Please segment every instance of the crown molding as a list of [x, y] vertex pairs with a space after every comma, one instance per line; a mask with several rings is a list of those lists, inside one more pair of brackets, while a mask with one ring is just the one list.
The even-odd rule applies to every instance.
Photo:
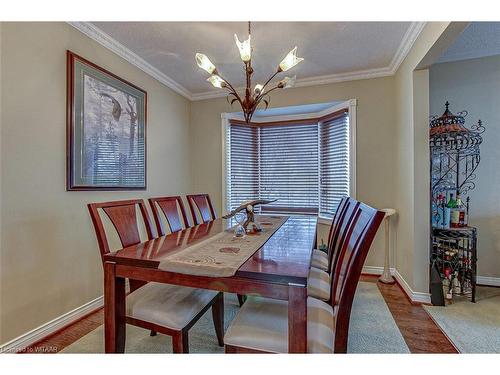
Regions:
[[[309, 77], [297, 79], [294, 87], [302, 87], [322, 85], [349, 81], [385, 77], [393, 74], [388, 67], [384, 68], [380, 68], [344, 73]], [[217, 98], [226, 97], [226, 93], [222, 91], [207, 91], [209, 92], [195, 93], [191, 94], [191, 100], [196, 101]], [[241, 91], [245, 90], [244, 86], [236, 89], [237, 91]]]
[[142, 58], [101, 30], [89, 22], [68, 22], [68, 24], [72, 26], [95, 41], [124, 59], [144, 72], [179, 94], [190, 100], [192, 100], [190, 92], [185, 88], [174, 80], [169, 77], [147, 62]]
[[416, 40], [424, 28], [427, 22], [412, 22], [409, 27], [402, 40], [388, 68], [391, 72], [391, 76], [392, 75], [396, 74], [397, 70], [408, 54]]
[[488, 57], [493, 56], [497, 56], [500, 52], [500, 51], [494, 51], [490, 49], [484, 48], [486, 49], [482, 49], [474, 51], [462, 51], [450, 54], [442, 55], [436, 62], [436, 64], [442, 63], [455, 62], [472, 59]]
[[[397, 50], [390, 63], [387, 67], [364, 70], [350, 72], [303, 78], [297, 79], [294, 87], [304, 87], [359, 80], [385, 77], [394, 75], [407, 55], [426, 24], [426, 22], [412, 22], [405, 34]], [[208, 92], [196, 93], [191, 94], [191, 100], [196, 101], [225, 97], [227, 93], [219, 91], [206, 91]], [[246, 88], [238, 88], [237, 90], [243, 90]]]
[[[184, 87], [154, 67], [139, 56], [98, 28], [89, 22], [67, 22], [72, 26], [137, 67], [163, 84], [191, 101], [198, 101], [225, 97], [226, 93], [222, 91], [210, 91], [198, 93], [192, 93]], [[294, 87], [304, 87], [358, 80], [377, 78], [391, 76], [395, 74], [414, 44], [417, 38], [425, 26], [426, 22], [412, 22], [405, 34], [397, 50], [390, 63], [387, 67], [335, 74], [309, 77], [297, 79], [296, 83]], [[245, 88], [239, 88], [236, 90], [242, 90]]]

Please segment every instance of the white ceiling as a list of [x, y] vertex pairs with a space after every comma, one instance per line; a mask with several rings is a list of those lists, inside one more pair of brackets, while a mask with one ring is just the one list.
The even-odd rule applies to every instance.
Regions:
[[[408, 22], [254, 22], [252, 28], [254, 83], [261, 82], [276, 69], [277, 65], [293, 46], [298, 46], [298, 55], [306, 60], [290, 71], [289, 75], [297, 75], [297, 86], [302, 86], [389, 75], [394, 73], [423, 27], [424, 23]], [[232, 36], [236, 32], [242, 41], [247, 37], [247, 24], [242, 22], [94, 22], [90, 23], [70, 23], [80, 30], [108, 47], [187, 97], [194, 100], [221, 96], [221, 90], [214, 89], [206, 80], [207, 74], [197, 67], [194, 58], [196, 52], [205, 53], [214, 63], [222, 75], [236, 87], [244, 86], [243, 66]]]
[[460, 35], [442, 56], [438, 59], [437, 63], [449, 62], [496, 55], [500, 55], [500, 22], [472, 22]]

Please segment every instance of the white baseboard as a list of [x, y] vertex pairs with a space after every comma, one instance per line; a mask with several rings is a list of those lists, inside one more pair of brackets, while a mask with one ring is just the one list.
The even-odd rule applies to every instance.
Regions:
[[[390, 268], [390, 272], [402, 288], [412, 302], [421, 303], [431, 303], [430, 294], [428, 293], [417, 292], [413, 291], [409, 285], [399, 272], [394, 268]], [[365, 274], [380, 275], [383, 273], [383, 267], [377, 266], [365, 266], [361, 272]]]
[[[373, 275], [382, 275], [383, 273], [384, 267], [378, 266], [364, 266], [362, 270], [363, 275], [364, 274]], [[393, 274], [394, 276], [395, 270], [394, 268], [390, 268], [390, 272], [392, 276]]]
[[77, 308], [54, 319], [0, 346], [0, 353], [14, 353], [23, 350], [31, 345], [79, 319], [97, 309], [103, 307], [103, 295]]
[[397, 270], [395, 270], [394, 278], [395, 276], [395, 278], [408, 296], [412, 302], [431, 304], [431, 298], [430, 293], [417, 292], [413, 291], [411, 287]]
[[476, 280], [477, 284], [488, 286], [500, 287], [500, 278], [498, 277], [478, 276], [477, 276]]

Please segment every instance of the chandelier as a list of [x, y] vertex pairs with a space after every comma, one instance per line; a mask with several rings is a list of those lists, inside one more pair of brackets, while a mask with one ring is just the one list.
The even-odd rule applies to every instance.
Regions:
[[239, 102], [244, 114], [245, 122], [249, 123], [257, 107], [262, 101], [267, 109], [270, 102], [270, 93], [277, 89], [289, 88], [293, 86], [297, 76], [290, 77], [286, 76], [273, 87], [268, 88], [268, 85], [275, 76], [292, 68], [304, 59], [296, 56], [297, 47], [293, 48], [278, 65], [277, 69], [268, 79], [264, 84], [256, 84], [252, 90], [251, 78], [254, 71], [251, 64], [251, 56], [252, 52], [251, 39], [251, 23], [248, 21], [248, 39], [241, 43], [235, 33], [234, 38], [235, 42], [239, 50], [240, 56], [245, 65], [246, 83], [245, 93], [243, 99], [238, 93], [234, 87], [220, 74], [214, 65], [206, 55], [200, 53], [196, 53], [195, 58], [199, 67], [209, 73], [210, 77], [207, 79], [214, 87], [224, 89], [228, 91], [227, 98], [231, 105], [235, 102]]

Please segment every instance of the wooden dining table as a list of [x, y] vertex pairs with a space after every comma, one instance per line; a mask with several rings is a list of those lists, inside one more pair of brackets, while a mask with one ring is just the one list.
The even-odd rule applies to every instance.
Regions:
[[218, 219], [106, 254], [104, 260], [105, 353], [115, 353], [124, 352], [125, 344], [125, 305], [126, 293], [125, 282], [126, 278], [140, 281], [165, 283], [235, 293], [242, 295], [255, 295], [288, 301], [288, 330], [289, 336], [288, 345], [290, 353], [307, 353], [307, 281], [311, 259], [311, 254], [316, 242], [316, 226], [317, 218], [313, 216], [291, 216], [231, 277], [211, 277], [166, 271], [159, 268], [160, 262], [170, 255], [206, 240], [230, 228], [231, 221], [223, 219]]

